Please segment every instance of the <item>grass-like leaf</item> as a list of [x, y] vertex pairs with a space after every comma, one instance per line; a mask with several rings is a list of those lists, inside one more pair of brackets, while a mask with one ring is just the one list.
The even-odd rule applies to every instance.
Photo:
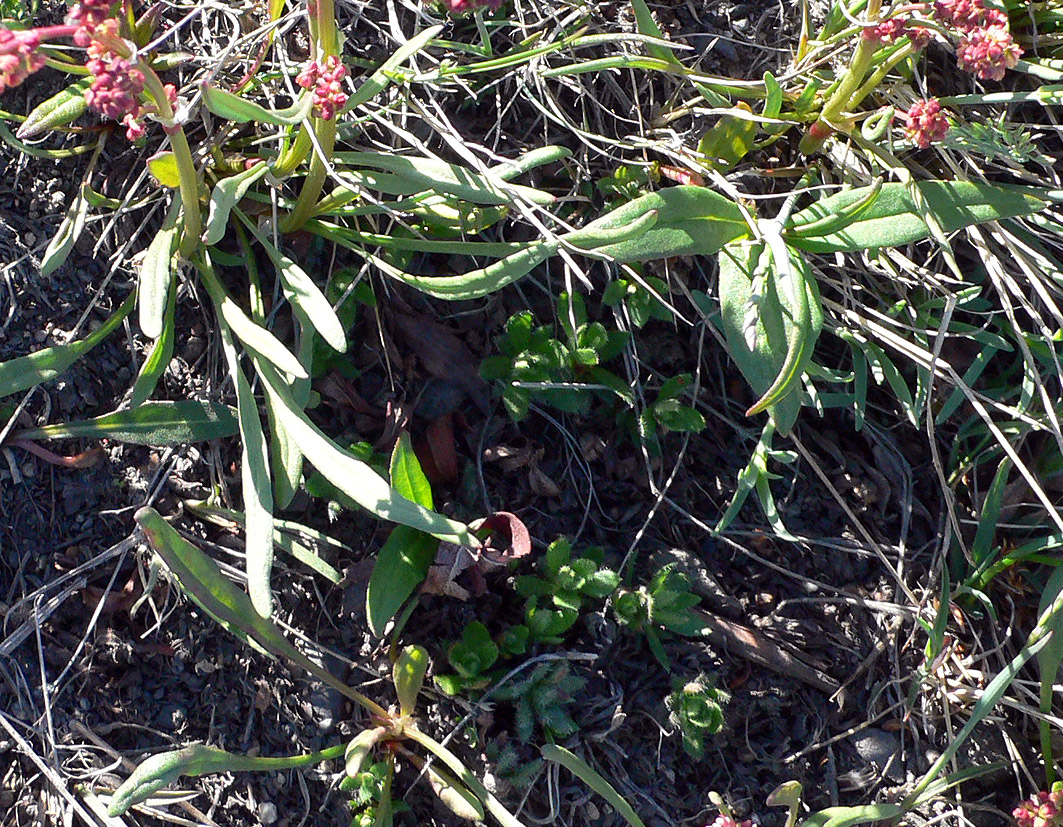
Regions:
[[614, 789], [612, 785], [582, 758], [565, 748], [554, 744], [545, 744], [539, 748], [544, 759], [557, 763], [566, 768], [615, 808], [631, 827], [644, 827], [644, 824], [629, 803]]
[[67, 423], [59, 423], [17, 432], [16, 436], [23, 439], [106, 438], [121, 442], [153, 446], [176, 445], [228, 437], [237, 434], [237, 421], [230, 408], [220, 403], [194, 400], [172, 402], [150, 402], [135, 408], [117, 411], [91, 419]]

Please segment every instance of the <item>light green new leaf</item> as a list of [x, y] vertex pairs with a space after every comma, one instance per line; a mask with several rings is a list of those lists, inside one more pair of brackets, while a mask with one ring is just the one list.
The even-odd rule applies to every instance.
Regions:
[[425, 649], [419, 646], [408, 646], [403, 648], [393, 667], [393, 681], [399, 701], [401, 715], [405, 716], [412, 715], [416, 708], [418, 696], [421, 690], [428, 667], [428, 655]]
[[749, 227], [740, 209], [733, 201], [705, 187], [691, 186], [677, 186], [644, 195], [616, 209], [585, 227], [581, 232], [630, 226], [643, 215], [655, 210], [659, 213], [655, 224], [641, 236], [597, 248], [595, 252], [604, 254], [622, 262], [642, 261], [688, 255], [713, 255], [727, 243], [750, 234]]
[[147, 248], [140, 269], [138, 284], [138, 300], [139, 322], [141, 329], [146, 336], [154, 340], [162, 334], [165, 314], [173, 276], [173, 255], [177, 246], [179, 217], [181, 212], [181, 202], [178, 194], [174, 199], [164, 223]]
[[[811, 357], [812, 349], [822, 327], [822, 315], [816, 283], [803, 259], [797, 254], [790, 254], [791, 284], [783, 283], [768, 246], [761, 242], [740, 242], [727, 245], [720, 255], [720, 296], [723, 325], [729, 353], [754, 391], [761, 399], [773, 389], [774, 401], [769, 402], [769, 410], [779, 432], [785, 434], [793, 427], [801, 406], [798, 390], [801, 376]], [[748, 338], [750, 314], [755, 314], [755, 340], [751, 347]], [[794, 307], [791, 288], [801, 291], [803, 307]], [[754, 275], [759, 283], [759, 296], [753, 305]]]
[[177, 159], [173, 152], [166, 151], [157, 153], [147, 160], [148, 171], [158, 183], [165, 188], [177, 190], [180, 186], [180, 174]]
[[476, 548], [479, 543], [467, 526], [425, 508], [398, 494], [371, 467], [340, 447], [317, 428], [295, 402], [285, 384], [270, 365], [259, 359], [255, 359], [256, 368], [274, 405], [275, 414], [301, 449], [304, 455], [331, 483], [364, 508], [379, 517], [420, 530], [444, 540]]
[[35, 137], [48, 130], [69, 124], [82, 114], [88, 108], [84, 95], [94, 80], [90, 75], [77, 80], [55, 95], [38, 105], [30, 114], [16, 132], [17, 137], [24, 140]]
[[220, 403], [195, 400], [186, 400], [175, 402], [149, 402], [138, 407], [114, 412], [91, 419], [68, 423], [61, 423], [19, 431], [15, 436], [25, 439], [105, 438], [127, 443], [154, 446], [176, 445], [228, 437], [238, 433], [237, 421], [229, 407]]
[[87, 182], [82, 184], [77, 195], [68, 209], [56, 234], [51, 240], [42, 258], [40, 272], [42, 277], [48, 276], [64, 263], [83, 230], [86, 221], [89, 204], [86, 192], [88, 187]]
[[313, 106], [313, 96], [308, 92], [304, 92], [292, 106], [278, 110], [271, 110], [242, 97], [212, 86], [207, 83], [202, 83], [201, 88], [204, 103], [210, 112], [222, 118], [238, 123], [252, 122], [282, 126], [293, 126], [302, 123], [310, 113]]
[[130, 408], [137, 408], [149, 399], [170, 362], [173, 355], [176, 334], [175, 323], [175, 316], [177, 285], [171, 283], [165, 305], [161, 330], [139, 372], [130, 395]]
[[[866, 198], [869, 188], [848, 190], [820, 200], [793, 216], [785, 234], [788, 242], [798, 248], [813, 252], [857, 251], [870, 248], [897, 246], [929, 238], [930, 230], [906, 185], [902, 183], [883, 184], [877, 197], [844, 228], [821, 234], [803, 234], [808, 225], [828, 219]], [[1032, 214], [1044, 209], [1049, 202], [1037, 189], [958, 181], [921, 181], [913, 184], [945, 233], [987, 221]]]
[[203, 235], [203, 242], [210, 246], [218, 244], [224, 236], [227, 223], [232, 210], [254, 184], [268, 172], [268, 167], [265, 162], [260, 161], [241, 173], [221, 179], [215, 186], [211, 194], [207, 218]]
[[49, 347], [24, 356], [0, 363], [0, 398], [25, 390], [55, 378], [61, 374], [71, 365], [99, 344], [116, 329], [134, 308], [137, 294], [131, 293], [119, 308], [102, 324], [100, 328], [83, 339], [64, 345]]
[[601, 796], [633, 827], [644, 827], [644, 824], [629, 803], [614, 789], [612, 785], [582, 758], [563, 747], [553, 744], [545, 744], [539, 748], [544, 759], [557, 763], [569, 770], [595, 792]]

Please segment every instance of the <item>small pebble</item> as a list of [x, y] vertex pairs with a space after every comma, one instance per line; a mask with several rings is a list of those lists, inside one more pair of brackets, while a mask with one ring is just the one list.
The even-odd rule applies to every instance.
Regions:
[[269, 827], [277, 822], [279, 816], [277, 806], [271, 802], [261, 802], [257, 808], [257, 815], [260, 823], [266, 827]]

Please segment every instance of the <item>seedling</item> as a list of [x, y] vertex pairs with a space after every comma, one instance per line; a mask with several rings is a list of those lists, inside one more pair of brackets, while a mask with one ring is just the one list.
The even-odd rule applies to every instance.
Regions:
[[560, 643], [560, 636], [575, 623], [586, 599], [603, 600], [613, 593], [619, 584], [619, 575], [610, 569], [601, 566], [601, 549], [589, 549], [584, 556], [573, 559], [571, 543], [566, 538], [559, 538], [549, 546], [541, 564], [542, 576], [522, 576], [517, 579], [516, 591], [528, 599], [525, 622], [533, 639], [543, 642]]
[[666, 669], [671, 668], [664, 650], [661, 637], [662, 630], [677, 634], [697, 634], [698, 625], [696, 618], [690, 610], [699, 603], [699, 598], [690, 592], [691, 584], [685, 575], [677, 571], [674, 564], [669, 564], [656, 573], [648, 584], [635, 590], [620, 589], [613, 598], [612, 603], [614, 614], [622, 625], [645, 635], [651, 650], [657, 659]]
[[683, 748], [692, 758], [701, 758], [704, 753], [704, 741], [706, 735], [715, 735], [722, 729], [724, 721], [723, 706], [728, 700], [728, 696], [714, 686], [713, 682], [703, 675], [692, 681], [679, 684], [676, 689], [666, 700], [670, 723], [679, 729], [682, 737]]
[[578, 731], [579, 727], [567, 710], [574, 703], [585, 684], [585, 679], [571, 673], [566, 662], [541, 663], [526, 677], [503, 686], [495, 691], [494, 696], [497, 700], [512, 702], [515, 708], [515, 724], [517, 737], [524, 743], [531, 743], [537, 726], [549, 742], [564, 740]]

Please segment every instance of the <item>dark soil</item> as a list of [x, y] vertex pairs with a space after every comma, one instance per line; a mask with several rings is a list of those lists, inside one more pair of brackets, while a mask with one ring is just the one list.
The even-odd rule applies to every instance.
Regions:
[[[779, 471], [775, 494], [783, 520], [800, 543], [773, 538], [752, 498], [723, 538], [710, 537], [760, 432], [742, 413], [752, 400], [718, 342], [703, 328], [652, 321], [640, 336], [640, 381], [686, 373], [697, 375], [708, 428], [688, 440], [674, 433], [662, 439], [660, 456], [646, 457], [607, 402], [584, 417], [540, 410], [514, 425], [494, 398], [485, 412], [445, 380], [431, 376], [389, 309], [379, 323], [364, 313], [351, 355], [358, 394], [381, 412], [389, 400], [412, 409], [414, 434], [445, 410], [458, 411], [458, 478], [437, 488], [437, 505], [462, 519], [501, 509], [518, 513], [532, 531], [538, 557], [547, 542], [564, 534], [579, 548], [602, 546], [607, 564], [618, 568], [634, 548], [632, 581], [644, 583], [658, 566], [678, 560], [696, 579], [713, 584], [703, 608], [777, 642], [846, 688], [839, 697], [756, 660], [750, 643], [666, 640], [671, 674], [656, 661], [644, 638], [618, 628], [610, 613], [588, 614], [562, 646], [529, 655], [561, 655], [586, 687], [569, 709], [581, 730], [565, 743], [599, 768], [650, 825], [702, 825], [716, 817], [710, 790], [762, 825], [782, 825], [782, 813], [765, 807], [765, 796], [783, 781], [800, 780], [810, 808], [888, 798], [923, 771], [946, 738], [943, 715], [904, 718], [908, 679], [923, 653], [895, 579], [838, 504], [842, 498], [895, 567], [903, 555], [905, 583], [926, 583], [942, 511], [925, 435], [890, 421], [858, 431], [849, 415], [805, 416], [796, 434], [837, 492], [832, 494], [805, 458]], [[239, 507], [238, 445], [229, 443], [161, 451], [107, 444], [104, 462], [82, 470], [60, 470], [17, 448], [4, 448], [0, 471], [0, 811], [2, 824], [60, 824], [78, 783], [112, 787], [147, 753], [195, 742], [266, 756], [316, 749], [351, 738], [365, 722], [338, 697], [277, 662], [248, 650], [166, 587], [131, 614], [144, 589], [145, 559], [130, 537], [134, 509], [152, 497], [163, 514], [177, 515], [183, 498], [204, 496], [219, 484], [232, 507]], [[108, 276], [113, 239], [96, 251], [86, 238], [60, 272], [41, 280], [34, 265], [78, 182], [71, 163], [19, 158], [6, 146], [0, 152], [0, 232], [0, 361], [63, 341], [92, 303], [79, 335], [99, 324], [126, 296], [132, 281], [124, 261]], [[319, 528], [351, 547], [328, 560], [347, 575], [337, 589], [282, 560], [275, 575], [279, 617], [328, 649], [327, 667], [373, 697], [391, 702], [387, 645], [370, 637], [363, 610], [366, 574], [388, 528], [303, 496], [282, 516]], [[347, 825], [340, 764], [312, 771], [183, 779], [193, 810], [169, 806], [171, 814], [219, 825]], [[704, 70], [754, 78], [776, 65], [795, 26], [774, 3], [684, 3], [660, 14], [667, 35], [705, 51]], [[28, 425], [90, 417], [118, 407], [143, 357], [143, 341], [132, 323], [58, 378], [30, 395], [16, 421]], [[537, 749], [516, 739], [511, 705], [501, 701], [479, 709], [428, 690], [420, 713], [426, 728], [441, 739], [459, 728], [452, 746], [480, 773], [494, 770], [486, 756], [507, 748], [522, 767], [537, 759]], [[531, 284], [470, 307], [443, 306], [402, 292], [407, 308], [452, 332], [479, 359], [493, 352], [493, 341], [509, 314], [530, 306], [546, 324], [560, 274], [542, 271]], [[510, 575], [495, 575], [486, 594], [468, 602], [425, 597], [402, 640], [427, 646], [441, 672], [445, 646], [473, 618], [499, 629], [521, 610]], [[532, 822], [612, 826], [622, 819], [571, 777], [542, 770], [516, 787], [494, 772], [498, 790]], [[225, 394], [208, 320], [187, 290], [179, 308], [182, 342], [159, 396], [174, 399]], [[698, 761], [685, 754], [663, 704], [675, 683], [708, 674], [730, 694], [725, 727]], [[1013, 782], [991, 776], [964, 788], [976, 823], [999, 824], [1016, 799]], [[327, 395], [314, 417], [333, 434], [375, 442], [383, 437], [382, 419], [357, 415]], [[407, 764], [397, 785], [412, 807], [397, 817], [403, 824], [453, 824]], [[240, 537], [183, 515], [174, 524], [223, 562], [240, 569]], [[709, 291], [714, 274], [709, 261], [678, 262], [658, 274]], [[606, 90], [597, 127], [605, 134], [630, 134], [630, 125], [608, 119], [623, 99]], [[5, 107], [25, 112], [48, 90], [30, 87], [7, 95]], [[978, 764], [1007, 754], [989, 730], [976, 744]], [[381, 339], [392, 343], [398, 394], [391, 396]], [[625, 19], [628, 3], [602, 3], [602, 19]], [[3, 424], [24, 399], [18, 394], [0, 403]], [[49, 446], [70, 456], [93, 446], [67, 442]], [[163, 824], [161, 816], [140, 812], [128, 823]], [[676, 470], [665, 502], [654, 494]], [[519, 122], [506, 121], [511, 136], [529, 133]], [[676, 309], [696, 318], [677, 290]], [[547, 126], [546, 140], [570, 141]]]

